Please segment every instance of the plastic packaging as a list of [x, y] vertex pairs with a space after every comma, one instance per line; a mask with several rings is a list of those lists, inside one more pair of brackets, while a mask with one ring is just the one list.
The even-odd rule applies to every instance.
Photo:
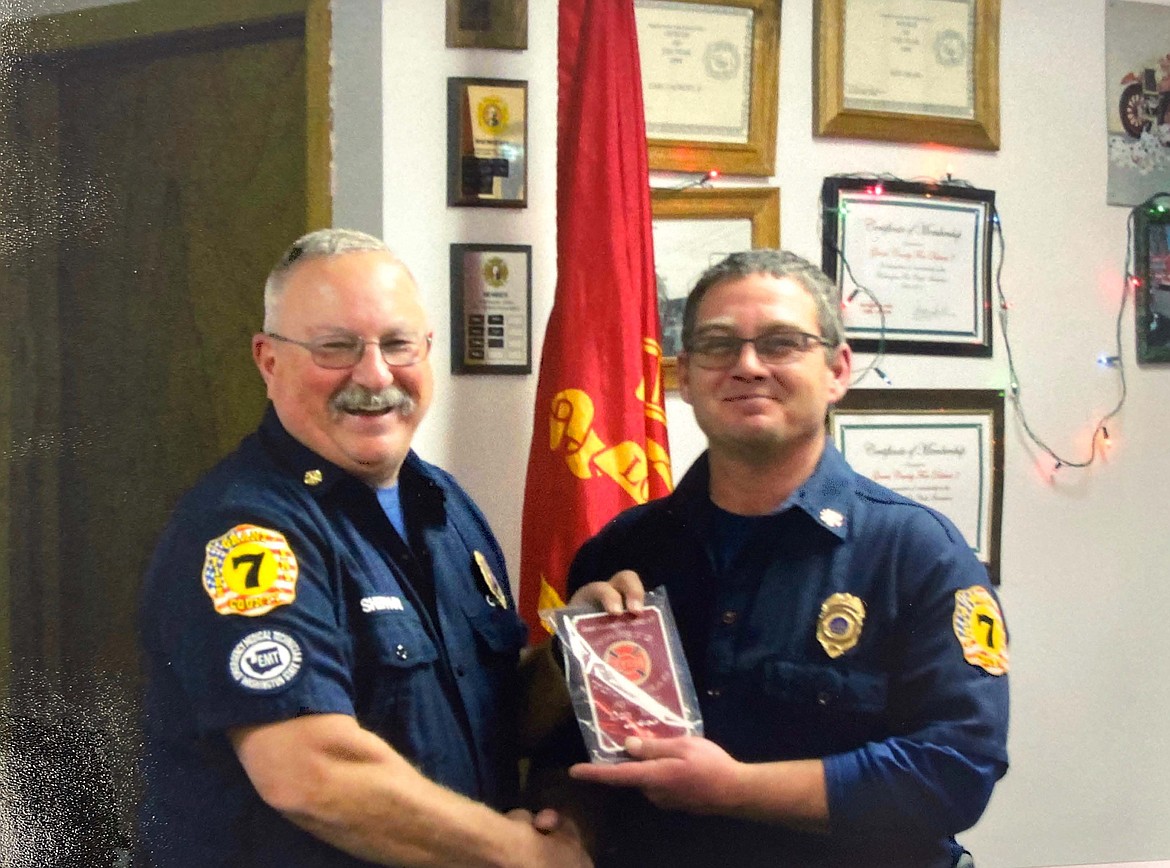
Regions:
[[703, 730], [698, 701], [664, 587], [647, 592], [642, 612], [611, 615], [590, 606], [576, 606], [540, 611], [541, 618], [554, 630], [563, 651], [567, 685], [586, 746], [594, 762], [619, 762], [631, 759], [622, 746], [627, 737], [659, 738], [687, 735], [702, 735]]

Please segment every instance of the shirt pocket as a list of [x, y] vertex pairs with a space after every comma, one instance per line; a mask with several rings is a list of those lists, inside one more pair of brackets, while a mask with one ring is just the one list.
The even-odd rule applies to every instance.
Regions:
[[371, 618], [371, 635], [376, 658], [380, 664], [406, 672], [425, 665], [433, 665], [438, 658], [438, 649], [420, 621], [409, 613], [381, 613]]
[[888, 735], [888, 677], [884, 674], [812, 663], [769, 660], [764, 665], [760, 707], [773, 727], [772, 733], [782, 744], [779, 757], [820, 756], [852, 749], [868, 741]]
[[365, 657], [360, 666], [363, 676], [357, 687], [358, 718], [362, 725], [380, 735], [402, 754], [432, 775], [444, 752], [441, 739], [434, 733], [455, 732], [456, 721], [451, 712], [438, 670], [439, 651], [420, 621], [412, 613], [380, 613], [369, 619]]
[[520, 652], [527, 640], [527, 628], [515, 615], [511, 610], [488, 609], [488, 610], [468, 614], [468, 619], [482, 649], [492, 656], [512, 657]]
[[884, 673], [874, 673], [810, 663], [799, 663], [780, 660], [765, 661], [763, 676], [764, 694], [775, 701], [810, 709], [819, 709], [827, 713], [836, 712], [866, 715], [883, 715], [887, 707], [888, 679]]

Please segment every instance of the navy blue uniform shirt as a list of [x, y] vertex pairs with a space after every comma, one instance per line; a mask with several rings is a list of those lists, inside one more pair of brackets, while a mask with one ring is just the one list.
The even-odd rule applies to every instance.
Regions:
[[141, 813], [141, 840], [155, 866], [349, 866], [362, 864], [299, 829], [264, 804], [250, 783], [225, 734], [232, 727], [280, 721], [311, 713], [345, 713], [388, 742], [430, 779], [500, 809], [515, 805], [515, 768], [509, 721], [518, 654], [526, 635], [511, 599], [502, 554], [482, 514], [451, 476], [410, 453], [398, 477], [408, 540], [401, 540], [377, 502], [375, 491], [306, 448], [285, 431], [270, 406], [261, 427], [182, 498], [157, 548], [146, 577], [139, 616], [148, 678], [145, 702], [146, 794]]
[[[723, 513], [709, 501], [707, 456], [701, 456], [669, 497], [632, 508], [612, 521], [578, 553], [569, 575], [569, 591], [627, 568], [638, 572], [647, 588], [665, 586], [700, 699], [705, 735], [747, 763], [824, 757], [831, 835], [797, 834], [778, 825], [661, 811], [634, 791], [604, 790], [614, 815], [598, 866], [889, 866], [899, 868], [949, 867], [960, 851], [951, 836], [976, 822], [1007, 765], [1008, 685], [1006, 671], [1006, 638], [1003, 620], [985, 571], [952, 523], [936, 512], [857, 475], [829, 441], [816, 471], [776, 514], [742, 519]], [[865, 611], [859, 626], [855, 622], [859, 602]]]

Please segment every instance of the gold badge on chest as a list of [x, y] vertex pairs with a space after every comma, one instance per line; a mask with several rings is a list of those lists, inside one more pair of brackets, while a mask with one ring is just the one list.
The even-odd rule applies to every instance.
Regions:
[[820, 612], [817, 630], [817, 640], [830, 658], [836, 659], [857, 645], [860, 637], [865, 617], [865, 605], [861, 599], [851, 594], [841, 593], [834, 593], [823, 602]]
[[500, 583], [494, 574], [485, 556], [477, 550], [473, 554], [484, 584], [491, 596], [485, 595], [488, 603], [494, 606], [498, 605], [501, 608], [508, 609], [508, 599]]

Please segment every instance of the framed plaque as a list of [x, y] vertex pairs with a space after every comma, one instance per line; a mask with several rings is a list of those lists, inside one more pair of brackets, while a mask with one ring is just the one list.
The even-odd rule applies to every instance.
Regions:
[[527, 82], [517, 80], [474, 78], [449, 78], [448, 83], [448, 206], [525, 207], [527, 188]]
[[531, 374], [531, 247], [526, 245], [484, 244], [452, 244], [450, 248], [452, 330], [452, 374]]
[[1000, 539], [1003, 494], [1004, 434], [1003, 392], [991, 390], [924, 390], [862, 389], [850, 391], [829, 413], [830, 431], [838, 448], [856, 472], [943, 513], [956, 525], [980, 561], [986, 565], [993, 584], [999, 584]]
[[634, 0], [643, 90], [650, 168], [700, 173], [715, 169], [724, 174], [773, 175], [775, 167], [775, 144], [778, 108], [779, 0]]
[[566, 685], [587, 748], [594, 762], [619, 762], [631, 759], [624, 749], [624, 741], [631, 736], [661, 738], [703, 734], [703, 725], [696, 692], [664, 589], [647, 591], [643, 608], [637, 613], [608, 614], [591, 606], [568, 606], [540, 612], [553, 624], [564, 655]]
[[817, 0], [815, 7], [815, 95], [814, 132], [819, 135], [907, 142], [926, 142], [997, 151], [1000, 138], [998, 68], [1000, 0]]
[[994, 192], [977, 188], [855, 178], [826, 178], [821, 191], [824, 210], [822, 268], [841, 288], [846, 336], [855, 350], [873, 352], [988, 357], [992, 355], [991, 294], [991, 235]]
[[1136, 356], [1139, 363], [1170, 363], [1170, 209], [1170, 199], [1162, 197], [1147, 202], [1133, 211], [1133, 228], [1135, 295]]
[[522, 50], [527, 48], [527, 0], [446, 0], [446, 47], [466, 47]]
[[683, 190], [655, 189], [651, 190], [652, 226], [659, 316], [662, 336], [664, 387], [678, 388], [677, 357], [682, 348], [682, 321], [686, 297], [702, 272], [731, 253], [754, 248], [775, 248], [779, 246], [779, 190], [774, 188], [737, 187], [720, 189], [692, 188]]

